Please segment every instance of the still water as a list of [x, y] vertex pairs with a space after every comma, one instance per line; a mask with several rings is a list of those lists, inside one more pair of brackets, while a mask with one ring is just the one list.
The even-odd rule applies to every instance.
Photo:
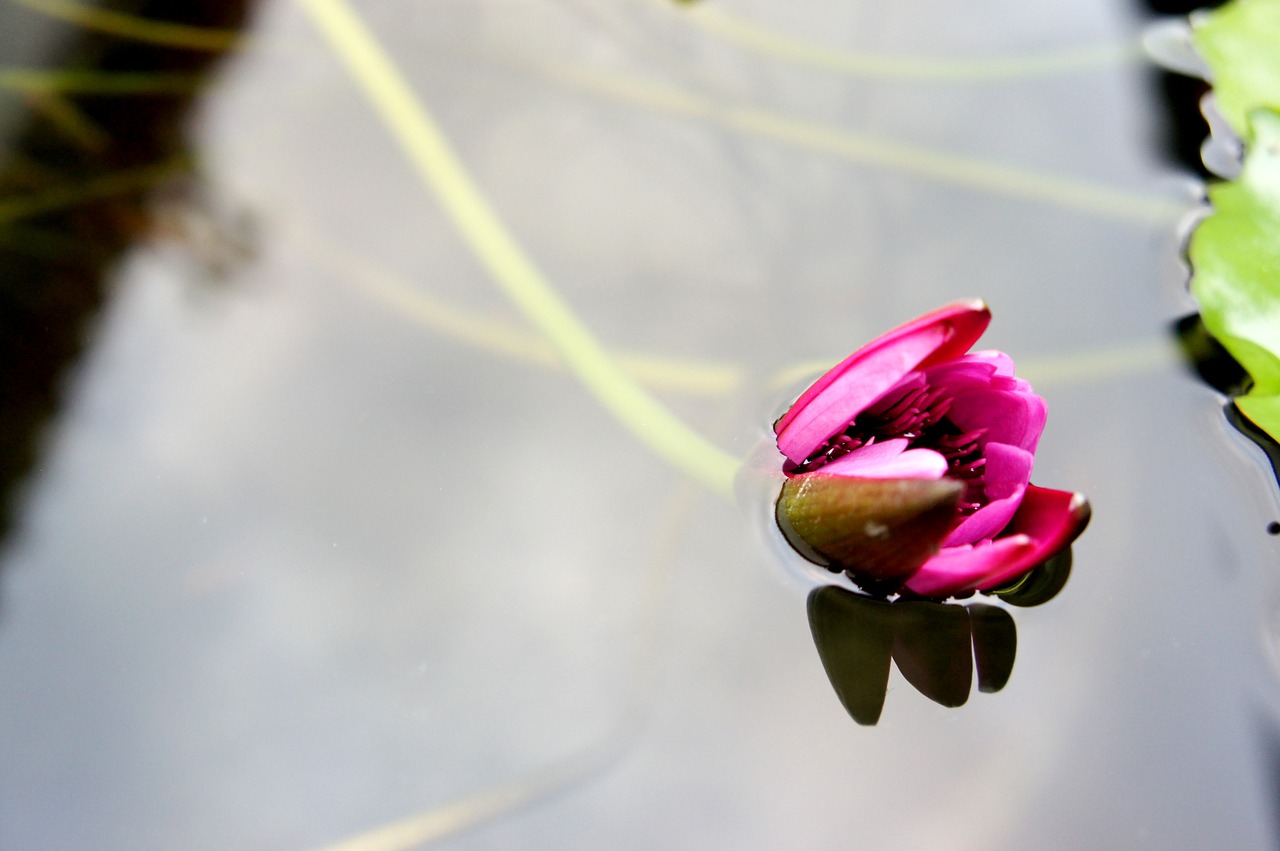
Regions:
[[816, 652], [805, 605], [811, 584], [770, 546], [761, 505], [734, 506], [657, 460], [566, 372], [508, 299], [414, 168], [318, 20], [335, 3], [137, 4], [155, 20], [200, 25], [139, 30], [132, 16], [50, 15], [55, 3], [15, 0], [0, 7], [4, 68], [143, 71], [142, 92], [84, 95], [53, 79], [0, 89], [0, 178], [19, 205], [0, 208], [15, 417], [5, 427], [9, 498], [0, 573], [0, 847], [37, 848], [404, 848], [431, 841], [448, 848], [1264, 848], [1276, 845], [1280, 764], [1280, 541], [1265, 532], [1278, 513], [1275, 484], [1261, 454], [1224, 422], [1220, 398], [1183, 367], [1169, 325], [1192, 309], [1178, 260], [1180, 228], [1200, 189], [1171, 159], [1159, 86], [1137, 47], [1146, 13], [1116, 0], [1030, 4], [593, 0], [355, 4], [356, 11], [450, 141], [501, 222], [602, 344], [695, 430], [740, 458], [749, 454], [806, 375], [908, 318], [956, 298], [985, 297], [996, 317], [982, 344], [1010, 352], [1050, 405], [1034, 481], [1088, 493], [1095, 512], [1063, 592], [1039, 608], [1012, 609], [1017, 655], [1004, 687], [948, 709], [892, 671], [878, 724], [858, 725], [841, 704]]

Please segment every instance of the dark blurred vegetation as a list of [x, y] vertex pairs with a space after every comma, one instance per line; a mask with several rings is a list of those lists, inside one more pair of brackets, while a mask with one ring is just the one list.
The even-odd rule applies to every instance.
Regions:
[[[7, 148], [0, 153], [0, 537], [12, 524], [20, 483], [37, 462], [42, 435], [59, 406], [68, 374], [86, 344], [86, 336], [108, 293], [105, 282], [120, 254], [152, 225], [148, 199], [159, 186], [194, 169], [185, 129], [202, 82], [245, 24], [249, 0], [129, 0], [82, 7], [90, 14], [81, 24], [67, 22], [63, 45], [33, 70], [56, 72], [44, 81], [0, 90], [0, 97], [23, 101], [16, 127], [0, 127]], [[44, 23], [35, 3], [6, 9], [9, 34]], [[202, 33], [182, 27], [209, 28], [208, 39], [181, 37]], [[147, 26], [150, 21], [178, 26]]]

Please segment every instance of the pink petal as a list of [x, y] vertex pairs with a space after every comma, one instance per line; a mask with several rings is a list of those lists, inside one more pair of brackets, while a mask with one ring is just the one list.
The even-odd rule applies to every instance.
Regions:
[[954, 360], [934, 365], [923, 371], [930, 385], [947, 385], [954, 393], [963, 390], [989, 388], [1018, 392], [1033, 392], [1030, 384], [1014, 375], [1014, 365], [1012, 359], [1005, 353], [993, 350], [985, 350], [966, 354]]
[[1018, 509], [1028, 485], [1033, 462], [1032, 454], [1017, 447], [993, 443], [986, 446], [985, 491], [988, 503], [958, 525], [944, 543], [944, 547], [952, 547], [972, 543], [995, 536], [1008, 525]]
[[924, 315], [902, 327], [906, 328], [915, 323], [947, 321], [954, 330], [953, 336], [941, 347], [918, 365], [922, 368], [926, 368], [935, 364], [953, 360], [965, 354], [977, 341], [985, 331], [990, 322], [991, 316], [989, 308], [981, 298], [953, 303]]
[[985, 388], [958, 392], [955, 396], [948, 414], [949, 419], [964, 432], [985, 427], [986, 432], [979, 441], [986, 452], [991, 444], [1009, 444], [1034, 454], [1046, 421], [1047, 408], [1043, 398], [1031, 392]]
[[997, 350], [980, 350], [968, 353], [952, 361], [929, 368], [930, 375], [933, 375], [935, 370], [942, 370], [957, 364], [979, 364], [985, 367], [984, 374], [988, 376], [987, 382], [1002, 389], [1018, 389], [1031, 391], [1030, 383], [1016, 377], [1014, 362], [1008, 354]]
[[983, 362], [991, 365], [996, 375], [1013, 377], [1015, 372], [1015, 366], [1011, 356], [999, 350], [980, 350], [971, 352], [958, 360]]
[[947, 461], [940, 453], [927, 449], [906, 449], [909, 442], [906, 438], [897, 438], [861, 447], [821, 468], [822, 474], [877, 479], [942, 479], [948, 468]]
[[989, 542], [945, 548], [929, 560], [906, 584], [907, 589], [923, 596], [939, 598], [975, 589], [986, 590], [997, 587], [1042, 563], [1068, 546], [1084, 530], [1090, 515], [1088, 503], [1083, 495], [1028, 485], [1017, 513], [1001, 537]]
[[940, 598], [973, 589], [994, 575], [1000, 574], [1011, 564], [1021, 565], [1037, 548], [1035, 540], [1026, 535], [1013, 535], [993, 541], [983, 541], [976, 544], [945, 548], [926, 562], [906, 583], [906, 587], [914, 593], [927, 597]]
[[951, 360], [960, 356], [980, 337], [990, 320], [990, 311], [981, 301], [955, 303], [926, 314], [891, 331], [858, 350], [826, 373], [802, 394], [775, 426], [780, 450], [794, 463], [800, 463], [830, 437], [854, 419], [857, 415], [916, 367]]
[[925, 381], [932, 386], [946, 387], [954, 398], [948, 417], [964, 430], [987, 428], [986, 440], [1012, 444], [1033, 452], [1044, 426], [1046, 409], [1043, 399], [1034, 393], [1029, 383], [1013, 376], [1013, 362], [1006, 354], [996, 351], [980, 351], [967, 354], [955, 360], [929, 368], [924, 374]]
[[951, 332], [946, 325], [936, 324], [889, 344], [861, 350], [818, 381], [796, 402], [776, 427], [779, 449], [794, 463], [802, 462], [829, 438], [849, 424], [861, 412], [895, 385], [915, 367], [917, 363], [945, 342]]
[[970, 353], [952, 361], [938, 364], [924, 371], [925, 378], [930, 385], [944, 385], [955, 391], [990, 387], [1000, 373], [1000, 364], [982, 356], [987, 353]]
[[1029, 484], [1019, 509], [1005, 532], [1009, 534], [1026, 534], [1037, 542], [1036, 550], [1020, 564], [1011, 564], [1003, 570], [989, 577], [976, 587], [985, 590], [1004, 584], [1029, 569], [1045, 561], [1069, 546], [1084, 530], [1091, 516], [1089, 503], [1083, 494], [1037, 487]]

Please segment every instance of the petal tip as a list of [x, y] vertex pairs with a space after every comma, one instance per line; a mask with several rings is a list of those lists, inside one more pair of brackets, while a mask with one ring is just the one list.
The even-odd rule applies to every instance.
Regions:
[[1068, 510], [1075, 520], [1073, 539], [1081, 534], [1090, 521], [1092, 512], [1091, 505], [1085, 494], [1077, 492], [1072, 494], [1068, 507]]

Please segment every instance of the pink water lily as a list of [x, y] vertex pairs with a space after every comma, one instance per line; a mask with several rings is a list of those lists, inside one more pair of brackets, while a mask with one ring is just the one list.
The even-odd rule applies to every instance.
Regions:
[[983, 302], [960, 302], [935, 310], [893, 330], [852, 354], [809, 387], [774, 426], [786, 477], [776, 516], [791, 544], [810, 559], [847, 574], [864, 587], [940, 598], [1005, 585], [1067, 547], [1088, 521], [1089, 505], [1082, 495], [1030, 485], [1033, 458], [1046, 420], [1046, 405], [1026, 381], [1015, 377], [1013, 361], [1001, 351], [969, 351], [988, 326], [991, 314]]

